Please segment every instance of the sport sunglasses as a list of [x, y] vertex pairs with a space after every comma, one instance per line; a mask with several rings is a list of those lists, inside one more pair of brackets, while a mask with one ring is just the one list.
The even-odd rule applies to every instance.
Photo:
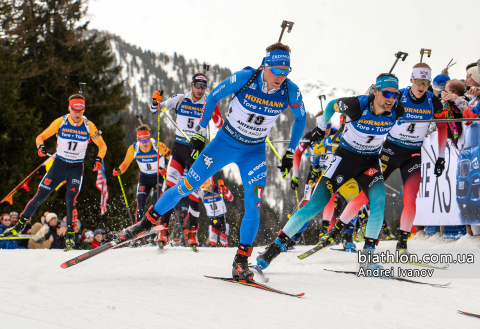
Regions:
[[267, 63], [265, 63], [264, 66], [270, 68], [272, 73], [277, 76], [278, 76], [282, 75], [286, 77], [292, 70], [291, 66], [288, 70], [284, 70], [276, 68]]
[[394, 92], [381, 90], [381, 92], [383, 96], [384, 97], [388, 99], [392, 98], [397, 99], [400, 95], [400, 93], [398, 92]]
[[427, 79], [415, 79], [414, 81], [416, 85], [421, 86], [422, 84], [426, 86], [427, 88], [429, 85], [430, 81]]
[[204, 91], [207, 87], [208, 86], [202, 83], [198, 83], [198, 82], [194, 84], [194, 87], [198, 89], [204, 89]]

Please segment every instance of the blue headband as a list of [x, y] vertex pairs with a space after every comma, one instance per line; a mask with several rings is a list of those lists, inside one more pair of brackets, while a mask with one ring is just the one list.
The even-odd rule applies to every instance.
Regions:
[[286, 66], [290, 67], [290, 54], [288, 51], [282, 50], [275, 50], [266, 53], [266, 58], [265, 56], [264, 61], [268, 62], [271, 66]]
[[396, 77], [392, 76], [383, 76], [379, 78], [377, 78], [375, 85], [375, 89], [377, 90], [381, 90], [387, 88], [393, 88], [398, 90], [398, 80]]

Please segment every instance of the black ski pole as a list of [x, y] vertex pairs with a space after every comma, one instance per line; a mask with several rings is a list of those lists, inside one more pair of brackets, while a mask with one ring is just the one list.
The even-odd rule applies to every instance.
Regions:
[[389, 72], [390, 73], [392, 73], [397, 63], [401, 58], [403, 62], [405, 60], [408, 55], [408, 53], [402, 52], [400, 51], [395, 54], [396, 59], [392, 67]]

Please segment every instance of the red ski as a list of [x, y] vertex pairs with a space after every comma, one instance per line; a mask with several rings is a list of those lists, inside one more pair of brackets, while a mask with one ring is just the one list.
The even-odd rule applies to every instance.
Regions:
[[296, 294], [292, 294], [278, 290], [262, 284], [256, 282], [252, 280], [235, 280], [232, 278], [228, 278], [214, 277], [205, 275], [205, 277], [224, 281], [228, 282], [237, 283], [244, 285], [249, 286], [268, 291], [274, 292], [280, 294], [296, 297], [301, 297], [305, 295], [305, 293]]
[[164, 229], [164, 225], [160, 225], [154, 227], [148, 231], [132, 239], [125, 241], [121, 242], [117, 239], [106, 244], [102, 245], [95, 249], [87, 251], [87, 252], [80, 255], [61, 264], [60, 266], [65, 269], [73, 266], [79, 264], [79, 263], [92, 258], [107, 251], [111, 250], [125, 244], [135, 240], [155, 234]]

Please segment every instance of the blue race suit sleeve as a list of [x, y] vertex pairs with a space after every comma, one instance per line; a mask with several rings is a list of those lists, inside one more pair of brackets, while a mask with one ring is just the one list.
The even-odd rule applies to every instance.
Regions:
[[216, 87], [213, 90], [208, 96], [204, 104], [201, 117], [200, 124], [203, 128], [207, 128], [207, 127], [217, 103], [222, 99], [232, 94], [234, 94], [244, 86], [253, 75], [255, 71], [249, 70], [243, 70], [235, 73], [223, 81]]
[[292, 129], [290, 142], [288, 148], [295, 150], [297, 145], [301, 139], [306, 123], [306, 117], [305, 108], [300, 90], [297, 85], [289, 80], [287, 80], [288, 93], [289, 97], [289, 105], [295, 117], [295, 120]]

